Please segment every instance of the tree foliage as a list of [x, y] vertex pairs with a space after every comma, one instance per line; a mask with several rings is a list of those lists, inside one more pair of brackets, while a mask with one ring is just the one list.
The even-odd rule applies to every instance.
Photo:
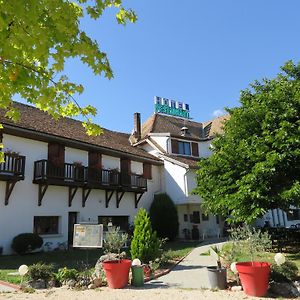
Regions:
[[154, 199], [151, 205], [150, 210], [150, 216], [152, 224], [153, 229], [157, 231], [159, 238], [167, 238], [170, 240], [174, 240], [178, 234], [179, 224], [177, 211], [173, 201], [167, 194], [164, 193], [160, 194], [154, 195]]
[[160, 241], [157, 236], [156, 232], [152, 230], [150, 218], [146, 210], [141, 207], [135, 217], [134, 224], [134, 232], [133, 237], [131, 243], [131, 247], [130, 251], [132, 259], [139, 258], [142, 262], [147, 263], [155, 259], [159, 256], [160, 252]]
[[260, 82], [256, 81], [247, 89], [241, 92], [240, 100], [241, 106], [228, 110], [230, 117], [224, 125], [224, 134], [216, 138], [213, 142], [212, 150], [213, 154], [208, 158], [200, 161], [197, 173], [197, 187], [194, 192], [203, 198], [203, 207], [208, 211], [215, 214], [230, 215], [235, 222], [245, 222], [250, 223], [270, 209], [279, 208], [285, 210], [292, 205], [299, 206], [300, 200], [300, 64], [296, 65], [290, 61], [282, 67], [282, 72], [274, 79], [265, 79]]
[[55, 118], [62, 116], [71, 116], [83, 115], [87, 121], [82, 122], [88, 134], [98, 134], [102, 131], [99, 126], [92, 123], [90, 117], [96, 115], [96, 110], [93, 106], [80, 107], [72, 96], [76, 94], [82, 94], [83, 86], [69, 81], [63, 73], [66, 60], [70, 58], [78, 58], [92, 70], [95, 75], [103, 75], [109, 79], [114, 77], [106, 54], [100, 49], [99, 44], [80, 28], [80, 20], [85, 17], [89, 17], [95, 20], [99, 19], [107, 8], [112, 7], [117, 9], [116, 18], [118, 23], [125, 25], [127, 21], [136, 22], [136, 14], [131, 10], [126, 10], [122, 5], [123, 0], [28, 0], [24, 1], [16, 0], [2, 1], [0, 3], [0, 108], [7, 109], [6, 116], [16, 121], [19, 117], [19, 112], [12, 105], [12, 99], [14, 95], [18, 95], [38, 108], [47, 112]]

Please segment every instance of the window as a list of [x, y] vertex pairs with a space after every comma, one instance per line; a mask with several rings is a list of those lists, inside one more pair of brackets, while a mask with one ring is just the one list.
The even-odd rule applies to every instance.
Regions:
[[199, 154], [198, 143], [191, 142], [193, 143], [188, 142], [180, 141], [173, 139], [172, 138], [171, 143], [172, 153], [177, 154], [199, 157]]
[[300, 220], [300, 209], [291, 209], [287, 211], [287, 220], [290, 221], [296, 220]]
[[107, 226], [109, 222], [111, 222], [113, 226], [120, 227], [121, 232], [122, 231], [126, 231], [127, 232], [129, 228], [128, 219], [130, 218], [127, 216], [98, 216], [98, 222], [99, 224], [103, 224], [103, 230], [107, 232], [108, 228]]
[[199, 224], [200, 222], [200, 212], [198, 211], [193, 211], [193, 223]]
[[143, 166], [143, 177], [147, 179], [152, 179], [152, 165], [147, 163], [144, 163]]
[[186, 214], [184, 214], [184, 222], [188, 222], [188, 215]]
[[189, 142], [186, 142], [178, 141], [178, 154], [187, 155], [191, 155], [191, 147]]
[[205, 221], [209, 221], [209, 216], [205, 214], [202, 214], [202, 220]]
[[34, 216], [34, 230], [33, 228], [34, 233], [45, 235], [50, 234], [58, 234], [59, 232], [59, 217], [57, 216]]
[[219, 215], [216, 215], [216, 224], [219, 224], [220, 222]]

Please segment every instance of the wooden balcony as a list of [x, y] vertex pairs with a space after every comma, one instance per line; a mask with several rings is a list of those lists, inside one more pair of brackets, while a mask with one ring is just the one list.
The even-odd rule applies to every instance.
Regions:
[[10, 196], [13, 190], [16, 183], [21, 180], [24, 180], [25, 166], [25, 156], [22, 156], [10, 153], [5, 153], [4, 156], [4, 162], [0, 163], [0, 180], [5, 181], [6, 181], [5, 196], [5, 205], [8, 205]]
[[69, 163], [66, 163], [59, 165], [54, 164], [47, 160], [40, 160], [34, 162], [34, 176], [33, 183], [46, 183], [52, 185], [75, 186], [84, 186], [84, 181], [85, 167]]
[[143, 192], [147, 191], [147, 179], [146, 179], [141, 175], [131, 173], [133, 174], [121, 174], [121, 185], [125, 191], [139, 192]]
[[16, 154], [5, 153], [4, 156], [5, 161], [1, 163], [0, 164], [0, 180], [5, 181], [15, 181], [24, 180], [25, 166], [25, 156], [15, 155]]
[[87, 200], [92, 189], [100, 189], [105, 190], [105, 202], [107, 207], [114, 193], [115, 193], [117, 206], [117, 208], [125, 192], [134, 192], [135, 196], [135, 208], [144, 192], [147, 191], [147, 180], [142, 175], [134, 174], [124, 174], [114, 170], [100, 169], [89, 167], [79, 166], [74, 164], [66, 163], [60, 165], [56, 165], [46, 160], [39, 160], [34, 163], [34, 176], [33, 183], [39, 184], [38, 206], [42, 205], [42, 200], [49, 185], [68, 186], [69, 190], [68, 204], [71, 205], [77, 190], [80, 186], [82, 189], [82, 206], [84, 207]]
[[120, 174], [118, 171], [105, 169], [99, 169], [90, 167], [86, 167], [85, 170], [85, 180], [86, 184], [89, 188], [110, 189], [116, 189], [120, 188]]

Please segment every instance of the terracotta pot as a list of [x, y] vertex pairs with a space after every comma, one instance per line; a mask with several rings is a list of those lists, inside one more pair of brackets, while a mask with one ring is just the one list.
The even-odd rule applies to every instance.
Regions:
[[107, 282], [109, 287], [115, 289], [123, 288], [128, 284], [129, 276], [129, 272], [131, 265], [131, 260], [121, 259], [123, 260], [118, 260], [103, 262], [103, 267], [105, 271], [106, 275]]
[[270, 264], [266, 262], [241, 262], [236, 264], [236, 266], [241, 282], [244, 291], [247, 295], [259, 297], [266, 295], [268, 288], [269, 284]]

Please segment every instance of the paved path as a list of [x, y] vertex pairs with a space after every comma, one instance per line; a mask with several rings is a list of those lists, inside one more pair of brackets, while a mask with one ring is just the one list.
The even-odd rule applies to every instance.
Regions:
[[216, 266], [216, 260], [209, 255], [199, 255], [202, 253], [208, 251], [213, 244], [220, 245], [223, 243], [218, 240], [208, 240], [197, 247], [183, 260], [169, 273], [157, 279], [151, 281], [144, 285], [150, 285], [149, 288], [154, 286], [161, 287], [167, 287], [182, 288], [193, 289], [210, 288], [208, 280], [208, 276], [206, 266]]
[[3, 292], [13, 292], [17, 290], [17, 288], [16, 288], [12, 285], [9, 284], [5, 282], [0, 281], [0, 293]]

